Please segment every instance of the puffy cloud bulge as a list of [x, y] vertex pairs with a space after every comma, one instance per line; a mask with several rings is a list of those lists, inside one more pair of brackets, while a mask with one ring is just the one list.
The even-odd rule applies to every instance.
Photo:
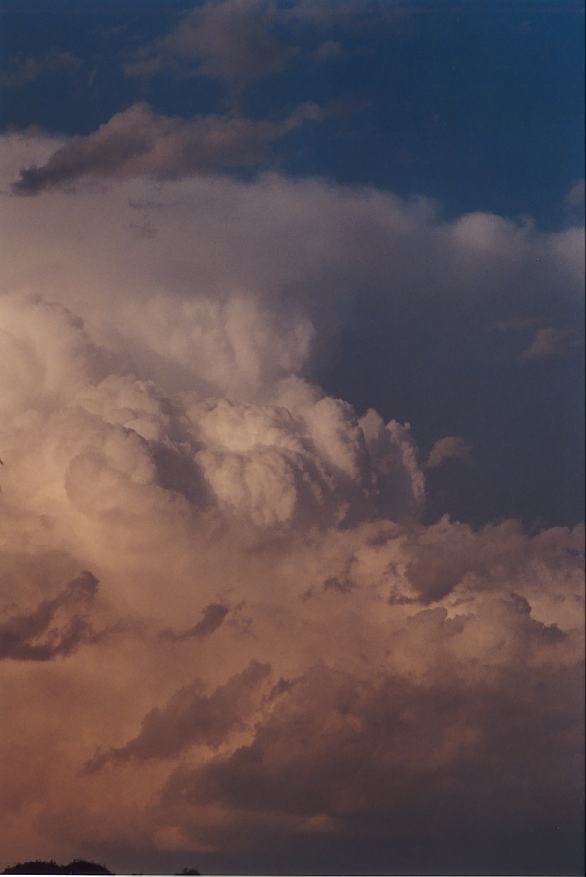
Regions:
[[[504, 295], [532, 285], [545, 301], [548, 281], [569, 297], [578, 293], [582, 257], [577, 230], [548, 234], [483, 213], [443, 222], [426, 202], [404, 202], [391, 195], [269, 175], [247, 183], [211, 176], [178, 182], [93, 181], [71, 194], [53, 188], [28, 199], [5, 195], [0, 333], [0, 457], [1, 696], [12, 717], [0, 744], [8, 772], [2, 791], [4, 857], [17, 860], [33, 847], [39, 856], [99, 855], [121, 868], [137, 855], [227, 867], [293, 845], [309, 868], [335, 848], [361, 862], [365, 850], [393, 842], [396, 856], [436, 851], [482, 824], [485, 841], [511, 824], [527, 857], [526, 837], [545, 831], [532, 856], [577, 857], [566, 831], [579, 817], [582, 713], [578, 691], [583, 647], [583, 528], [558, 528], [530, 534], [515, 520], [475, 527], [446, 518], [425, 525], [425, 470], [413, 428], [330, 396], [315, 383], [315, 366], [329, 351], [358, 297], [369, 297], [383, 313], [387, 303], [443, 296], [446, 303]], [[56, 151], [54, 141], [3, 139], [6, 192], [26, 148], [38, 166]], [[447, 436], [426, 468], [469, 454], [463, 439]], [[557, 841], [549, 839], [554, 822], [565, 825]]]

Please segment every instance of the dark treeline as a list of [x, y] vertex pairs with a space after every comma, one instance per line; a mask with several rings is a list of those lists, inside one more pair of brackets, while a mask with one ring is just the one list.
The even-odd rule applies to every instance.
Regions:
[[[2, 874], [50, 875], [54, 874], [71, 875], [110, 875], [114, 873], [103, 865], [76, 858], [66, 865], [59, 865], [54, 861], [30, 860], [5, 868]], [[176, 873], [182, 877], [191, 877], [191, 875], [199, 875], [200, 872], [192, 868], [186, 868]]]
[[75, 859], [66, 865], [60, 865], [53, 861], [32, 860], [23, 862], [6, 868], [2, 873], [5, 874], [46, 874], [109, 875], [113, 873], [110, 870], [99, 864], [79, 859]]

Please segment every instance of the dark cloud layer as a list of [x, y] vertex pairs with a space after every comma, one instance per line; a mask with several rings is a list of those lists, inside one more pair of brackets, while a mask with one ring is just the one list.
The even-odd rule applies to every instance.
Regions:
[[199, 679], [178, 691], [162, 709], [154, 708], [143, 719], [139, 734], [124, 746], [96, 753], [86, 766], [89, 772], [101, 769], [105, 764], [156, 758], [171, 758], [190, 746], [199, 745], [218, 747], [233, 730], [244, 728], [244, 724], [257, 703], [259, 690], [270, 674], [270, 666], [253, 660], [249, 666], [207, 695]]
[[56, 597], [42, 601], [33, 609], [28, 612], [14, 615], [0, 622], [0, 660], [46, 661], [70, 655], [92, 636], [92, 628], [87, 619], [87, 613], [91, 606], [96, 593], [98, 581], [91, 572], [85, 571], [66, 586]]
[[[556, 653], [565, 651], [562, 632], [531, 620], [526, 602], [514, 597], [493, 603], [480, 615], [449, 620], [437, 609], [414, 616], [404, 636], [425, 648], [439, 648], [437, 666], [419, 680], [393, 676], [382, 667], [377, 675], [367, 679], [321, 667], [311, 668], [279, 701], [278, 707], [256, 726], [252, 742], [197, 768], [179, 767], [171, 777], [164, 792], [160, 812], [195, 826], [200, 807], [214, 805], [231, 810], [242, 833], [235, 833], [242, 847], [270, 842], [270, 830], [280, 833], [288, 823], [302, 848], [320, 837], [349, 851], [375, 845], [384, 852], [377, 862], [383, 873], [393, 873], [397, 864], [393, 857], [411, 847], [412, 866], [420, 856], [412, 848], [417, 844], [427, 845], [428, 869], [444, 835], [456, 844], [456, 836], [496, 835], [512, 825], [522, 837], [530, 826], [558, 820], [575, 822], [582, 807], [582, 702], [573, 696], [582, 674], [579, 662], [556, 668]], [[458, 657], [458, 642], [468, 635], [482, 636], [497, 622], [505, 650], [515, 641], [515, 649], [505, 662], [495, 656], [476, 665], [464, 651]], [[211, 832], [220, 843], [224, 836], [221, 828]], [[444, 862], [455, 862], [457, 855], [444, 853]], [[537, 677], [533, 668], [548, 654]], [[436, 862], [432, 873], [443, 870]]]

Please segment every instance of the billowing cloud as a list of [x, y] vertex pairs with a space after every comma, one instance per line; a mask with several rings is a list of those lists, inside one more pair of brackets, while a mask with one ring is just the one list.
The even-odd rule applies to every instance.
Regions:
[[[355, 406], [318, 385], [319, 362], [335, 348], [347, 315], [360, 300], [379, 316], [388, 349], [403, 342], [392, 329], [402, 307], [433, 307], [455, 315], [472, 301], [488, 325], [551, 310], [562, 296], [573, 301], [580, 287], [580, 243], [574, 232], [551, 235], [482, 213], [444, 222], [430, 206], [367, 190], [265, 176], [248, 184], [214, 176], [180, 183], [119, 179], [88, 196], [82, 185], [71, 196], [48, 186], [36, 200], [11, 198], [0, 306], [3, 387], [0, 396], [0, 576], [3, 586], [1, 698], [12, 716], [2, 737], [2, 844], [7, 860], [23, 860], [33, 847], [43, 857], [67, 860], [72, 850], [121, 870], [132, 863], [195, 861], [201, 870], [249, 871], [251, 861], [298, 861], [313, 872], [325, 861], [359, 871], [376, 848], [379, 872], [412, 861], [429, 871], [437, 858], [468, 871], [474, 847], [491, 855], [509, 825], [508, 860], [531, 871], [534, 860], [576, 868], [583, 722], [579, 685], [583, 654], [583, 526], [557, 527], [529, 533], [518, 520], [476, 526], [444, 516], [430, 521], [416, 424], [405, 423]], [[28, 143], [32, 163], [43, 167], [55, 150], [53, 142]], [[99, 577], [101, 598], [92, 605], [92, 630], [117, 630], [117, 636], [87, 636], [88, 609]], [[139, 211], [157, 228], [148, 239], [133, 227]], [[19, 156], [7, 143], [8, 174]], [[446, 459], [446, 435], [436, 452]], [[462, 447], [452, 434], [447, 450]]]
[[96, 178], [144, 176], [160, 179], [174, 179], [197, 174], [207, 174], [223, 169], [254, 167], [265, 157], [272, 144], [308, 120], [320, 121], [323, 113], [315, 104], [302, 105], [282, 121], [254, 121], [238, 115], [224, 117], [215, 115], [183, 119], [158, 114], [146, 103], [138, 103], [117, 114], [88, 136], [74, 136], [56, 150], [43, 165], [23, 168], [12, 189], [16, 195], [35, 195], [47, 188], [72, 186], [79, 178]]
[[[351, 406], [294, 377], [280, 381], [265, 404], [236, 403], [225, 399], [199, 399], [188, 393], [173, 399], [158, 395], [151, 386], [121, 373], [107, 374], [108, 354], [90, 341], [82, 323], [61, 307], [12, 295], [0, 301], [4, 322], [6, 362], [10, 362], [14, 390], [6, 396], [6, 410], [12, 410], [14, 427], [5, 439], [6, 481], [18, 495], [25, 493], [31, 477], [19, 481], [19, 466], [27, 467], [15, 424], [33, 410], [45, 421], [44, 399], [53, 398], [52, 429], [39, 433], [37, 453], [49, 454], [62, 497], [71, 508], [90, 516], [114, 513], [115, 508], [141, 518], [143, 501], [154, 508], [169, 489], [199, 513], [212, 505], [229, 517], [264, 527], [287, 527], [367, 518], [383, 508], [398, 519], [418, 514], [425, 491], [409, 429], [392, 421], [386, 425], [374, 411], [359, 419]], [[51, 496], [47, 479], [45, 501]], [[181, 515], [181, 503], [173, 509]]]

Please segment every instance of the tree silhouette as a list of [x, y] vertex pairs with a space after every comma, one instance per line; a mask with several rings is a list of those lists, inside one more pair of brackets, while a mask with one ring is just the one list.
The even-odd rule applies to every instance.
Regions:
[[55, 861], [31, 860], [8, 867], [1, 873], [6, 874], [36, 874], [49, 875], [53, 874], [72, 875], [110, 875], [113, 873], [105, 867], [99, 864], [80, 859], [76, 859], [65, 865], [59, 865]]
[[[69, 875], [112, 875], [113, 873], [104, 866], [81, 859], [75, 859], [66, 865], [59, 865], [53, 860], [48, 861], [40, 860], [30, 860], [5, 868], [2, 874], [50, 875], [54, 874]], [[177, 873], [178, 877], [195, 877], [201, 873], [192, 867], [186, 867]]]

